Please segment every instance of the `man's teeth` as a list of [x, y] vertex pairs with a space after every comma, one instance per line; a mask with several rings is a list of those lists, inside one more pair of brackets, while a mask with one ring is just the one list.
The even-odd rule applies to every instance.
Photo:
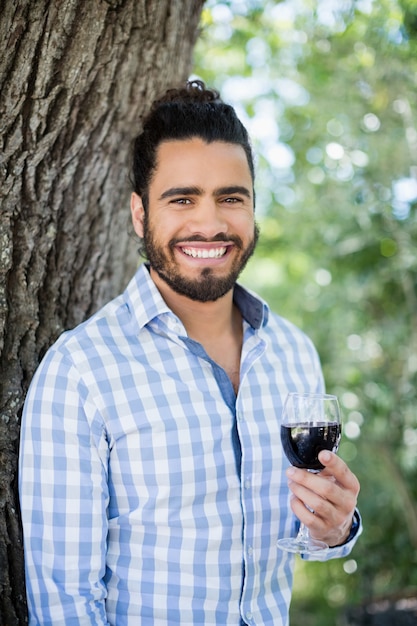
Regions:
[[218, 258], [223, 256], [226, 252], [226, 247], [220, 247], [222, 248], [203, 249], [187, 248], [183, 248], [183, 252], [188, 255], [194, 258]]

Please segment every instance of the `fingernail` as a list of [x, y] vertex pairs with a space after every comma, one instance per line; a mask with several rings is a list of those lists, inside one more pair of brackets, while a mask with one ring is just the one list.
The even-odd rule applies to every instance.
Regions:
[[289, 467], [286, 471], [286, 475], [288, 476], [292, 476], [294, 475], [296, 470], [295, 469], [295, 468], [291, 466], [292, 467]]
[[329, 462], [331, 458], [331, 454], [327, 451], [322, 451], [320, 455], [320, 458], [322, 462]]

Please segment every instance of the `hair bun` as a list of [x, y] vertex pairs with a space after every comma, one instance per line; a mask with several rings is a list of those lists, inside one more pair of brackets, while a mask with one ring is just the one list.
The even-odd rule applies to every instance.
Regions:
[[203, 80], [195, 79], [186, 82], [185, 86], [177, 88], [173, 88], [166, 91], [164, 95], [158, 99], [153, 103], [152, 110], [154, 110], [163, 104], [179, 101], [180, 102], [197, 102], [201, 103], [218, 102], [218, 103], [222, 102], [219, 92], [214, 89], [207, 89]]

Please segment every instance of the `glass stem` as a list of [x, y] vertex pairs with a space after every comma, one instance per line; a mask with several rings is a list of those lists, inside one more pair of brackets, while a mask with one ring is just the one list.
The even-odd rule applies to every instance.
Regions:
[[309, 540], [309, 531], [307, 527], [306, 527], [304, 523], [300, 522], [300, 525], [299, 530], [297, 536], [297, 542], [304, 543], [308, 544]]

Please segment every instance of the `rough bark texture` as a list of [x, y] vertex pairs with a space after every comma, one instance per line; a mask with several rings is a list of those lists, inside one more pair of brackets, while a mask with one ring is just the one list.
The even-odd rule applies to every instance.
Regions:
[[130, 235], [128, 210], [129, 178], [128, 164], [132, 138], [140, 129], [140, 117], [154, 97], [168, 86], [185, 78], [188, 73], [203, 0], [0, 0], [0, 117], [1, 139], [0, 188], [1, 206], [0, 239], [0, 623], [9, 626], [26, 623], [22, 546], [16, 493], [19, 422], [24, 396], [36, 366], [48, 347], [63, 330], [74, 326], [122, 289], [135, 269], [138, 260], [134, 238]]

